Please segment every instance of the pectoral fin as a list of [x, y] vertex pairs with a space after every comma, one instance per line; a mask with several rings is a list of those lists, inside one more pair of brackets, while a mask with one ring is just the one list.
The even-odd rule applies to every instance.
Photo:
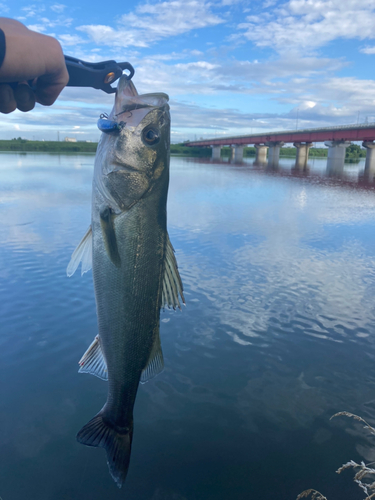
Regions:
[[70, 277], [74, 274], [79, 265], [80, 262], [82, 262], [81, 271], [81, 275], [90, 270], [92, 266], [92, 230], [90, 225], [87, 231], [75, 250], [74, 250], [67, 268], [67, 276]]
[[105, 246], [108, 256], [112, 262], [116, 267], [121, 267], [121, 261], [118, 249], [115, 230], [114, 228], [113, 219], [114, 216], [109, 206], [102, 205], [99, 212], [100, 218], [100, 223], [104, 242]]
[[181, 308], [179, 297], [180, 296], [184, 305], [185, 301], [183, 294], [183, 285], [179, 273], [176, 259], [174, 254], [174, 250], [167, 233], [167, 239], [165, 257], [165, 271], [163, 283], [162, 300], [162, 307], [172, 307], [174, 310], [177, 306], [180, 310]]

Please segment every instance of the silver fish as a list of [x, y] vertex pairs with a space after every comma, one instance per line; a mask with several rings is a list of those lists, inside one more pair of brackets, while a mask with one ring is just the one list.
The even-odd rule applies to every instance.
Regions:
[[160, 309], [165, 306], [180, 307], [179, 295], [184, 303], [183, 290], [172, 245], [167, 232], [166, 209], [169, 178], [170, 117], [167, 94], [138, 94], [133, 84], [123, 76], [119, 81], [114, 108], [109, 116], [102, 116], [97, 125], [103, 132], [99, 143], [95, 161], [92, 198], [92, 221], [89, 229], [73, 254], [66, 273], [71, 276], [82, 261], [82, 274], [92, 266], [97, 309], [99, 333], [80, 360], [80, 372], [90, 373], [108, 381], [108, 398], [102, 410], [78, 432], [77, 440], [84, 445], [106, 448], [109, 471], [120, 488], [125, 479], [129, 465], [133, 430], [133, 410], [139, 382], [145, 382], [162, 371], [164, 365], [159, 334]]

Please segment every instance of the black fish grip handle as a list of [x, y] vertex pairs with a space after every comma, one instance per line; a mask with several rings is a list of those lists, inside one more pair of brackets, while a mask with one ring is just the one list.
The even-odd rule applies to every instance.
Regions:
[[69, 75], [69, 81], [67, 86], [84, 87], [91, 87], [96, 89], [100, 89], [109, 94], [116, 92], [116, 88], [113, 88], [110, 84], [117, 80], [122, 74], [124, 70], [130, 71], [126, 78], [129, 80], [133, 77], [135, 71], [132, 65], [127, 62], [118, 63], [114, 60], [110, 60], [97, 63], [93, 63], [74, 58], [70, 56], [65, 56], [66, 65]]
[[[122, 76], [124, 69], [129, 72], [126, 77], [129, 81], [133, 76], [135, 71], [132, 65], [128, 62], [117, 63], [116, 61], [110, 60], [97, 63], [93, 63], [85, 61], [69, 56], [64, 55], [65, 61], [69, 76], [69, 81], [67, 86], [80, 87], [90, 87], [102, 90], [109, 94], [117, 92], [115, 88], [110, 85]], [[33, 85], [34, 81], [30, 80], [28, 83], [33, 90], [36, 90]], [[9, 83], [13, 89], [17, 87], [18, 82]]]

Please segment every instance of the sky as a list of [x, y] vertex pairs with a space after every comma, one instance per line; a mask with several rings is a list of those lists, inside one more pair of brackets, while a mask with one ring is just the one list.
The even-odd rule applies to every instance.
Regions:
[[[22, 0], [6, 0], [0, 4], [3, 16], [17, 19], [33, 30], [56, 37], [60, 42], [66, 55], [95, 62], [111, 59], [130, 62], [135, 68], [134, 83], [139, 93], [166, 92], [170, 98], [173, 143], [202, 138], [244, 134], [275, 130], [288, 130], [369, 122], [375, 122], [375, 0], [178, 0], [129, 2], [88, 0], [67, 0], [62, 3]], [[54, 140], [74, 137], [78, 140], [98, 140], [100, 134], [95, 124], [100, 114], [111, 110], [115, 97], [98, 90], [66, 87], [52, 107], [38, 106], [28, 114], [17, 111], [9, 115], [0, 115], [0, 139], [18, 138]]]

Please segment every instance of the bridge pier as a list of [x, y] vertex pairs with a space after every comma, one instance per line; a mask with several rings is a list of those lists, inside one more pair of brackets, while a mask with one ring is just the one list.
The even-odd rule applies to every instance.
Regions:
[[375, 143], [371, 141], [364, 141], [362, 144], [363, 147], [367, 149], [366, 153], [365, 170], [365, 176], [372, 179], [374, 177], [375, 171]]
[[236, 163], [241, 163], [243, 160], [243, 150], [245, 146], [243, 145], [232, 145], [232, 151], [231, 160]]
[[217, 146], [211, 145], [212, 151], [212, 159], [219, 160], [221, 157], [221, 146]]
[[306, 143], [296, 142], [292, 144], [296, 147], [296, 157], [295, 168], [300, 169], [306, 169], [309, 154], [309, 150], [313, 144], [314, 143]]
[[281, 141], [277, 141], [273, 142], [266, 142], [265, 145], [269, 147], [268, 162], [268, 166], [273, 167], [279, 166], [278, 165], [279, 161], [280, 151], [281, 148], [285, 143]]
[[340, 140], [338, 141], [328, 141], [324, 144], [329, 147], [327, 161], [327, 174], [335, 174], [342, 173], [344, 167], [346, 148], [352, 143], [349, 141]]
[[256, 152], [256, 154], [255, 163], [259, 164], [263, 164], [266, 163], [267, 159], [267, 154], [268, 146], [260, 144], [255, 144]]

